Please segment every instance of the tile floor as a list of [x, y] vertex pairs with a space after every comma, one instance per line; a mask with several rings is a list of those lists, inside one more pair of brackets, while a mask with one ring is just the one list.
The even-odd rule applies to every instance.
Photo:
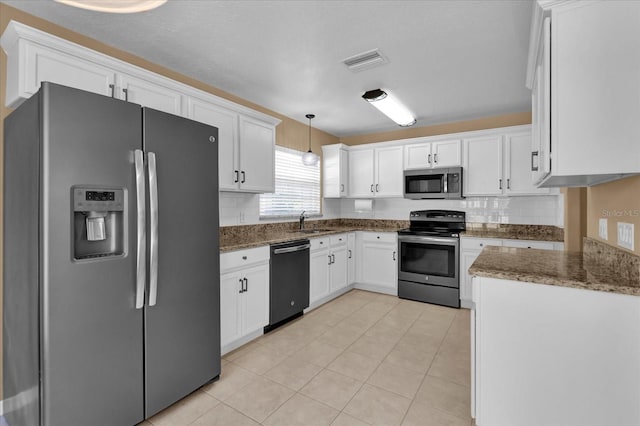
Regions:
[[204, 387], [140, 425], [166, 426], [321, 425], [346, 426], [372, 425], [469, 426], [473, 424], [470, 414], [470, 354], [469, 311], [436, 306], [358, 290], [353, 290], [294, 321], [254, 341], [223, 357], [220, 381]]

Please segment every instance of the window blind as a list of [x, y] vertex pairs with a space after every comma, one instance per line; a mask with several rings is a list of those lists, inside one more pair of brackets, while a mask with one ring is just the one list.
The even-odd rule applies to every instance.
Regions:
[[275, 153], [275, 194], [260, 194], [260, 217], [270, 217], [299, 216], [302, 211], [306, 211], [306, 215], [320, 214], [320, 164], [313, 166], [305, 166], [302, 162], [303, 152], [283, 147], [276, 146]]

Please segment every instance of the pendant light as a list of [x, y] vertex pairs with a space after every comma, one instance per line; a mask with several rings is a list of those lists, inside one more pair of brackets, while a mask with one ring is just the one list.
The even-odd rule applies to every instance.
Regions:
[[305, 116], [309, 121], [309, 148], [308, 152], [304, 153], [302, 157], [302, 161], [304, 165], [309, 166], [314, 166], [318, 164], [319, 159], [318, 155], [312, 152], [311, 147], [311, 120], [316, 116], [313, 114], [306, 114]]

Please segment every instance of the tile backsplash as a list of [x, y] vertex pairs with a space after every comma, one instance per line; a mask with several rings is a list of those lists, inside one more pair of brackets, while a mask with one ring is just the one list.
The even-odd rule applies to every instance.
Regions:
[[[412, 200], [401, 198], [373, 199], [370, 208], [368, 203], [357, 202], [353, 199], [323, 199], [323, 219], [347, 218], [354, 219], [374, 219], [407, 220], [411, 210], [435, 209], [460, 210], [466, 212], [468, 222], [516, 224], [550, 225], [563, 227], [564, 205], [563, 195], [507, 197], [471, 197], [460, 200]], [[227, 226], [285, 221], [291, 221], [291, 218], [279, 220], [259, 220], [259, 194], [220, 192], [220, 226]]]

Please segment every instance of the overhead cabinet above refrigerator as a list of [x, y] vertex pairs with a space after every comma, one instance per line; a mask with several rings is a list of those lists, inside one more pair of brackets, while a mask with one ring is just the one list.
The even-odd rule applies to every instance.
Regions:
[[136, 425], [220, 375], [217, 128], [108, 97], [44, 82], [40, 90], [5, 119], [4, 188], [4, 323], [3, 366], [4, 416], [10, 425], [66, 426], [73, 425]]

